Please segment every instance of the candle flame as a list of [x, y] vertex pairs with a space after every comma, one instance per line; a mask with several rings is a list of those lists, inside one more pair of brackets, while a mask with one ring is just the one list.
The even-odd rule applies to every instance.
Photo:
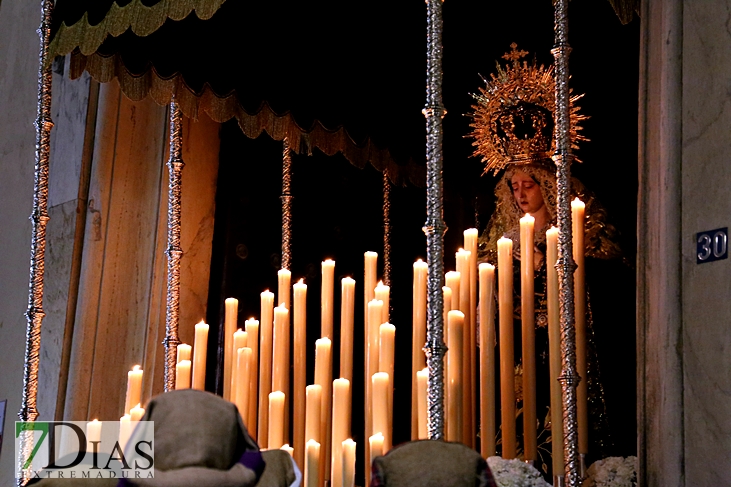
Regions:
[[383, 286], [383, 282], [381, 279], [378, 283], [378, 286], [381, 287]]
[[301, 278], [298, 282], [298, 284], [302, 284], [304, 283], [303, 278]]
[[141, 370], [141, 366], [139, 365], [134, 365], [132, 369], [133, 371], [137, 371]]

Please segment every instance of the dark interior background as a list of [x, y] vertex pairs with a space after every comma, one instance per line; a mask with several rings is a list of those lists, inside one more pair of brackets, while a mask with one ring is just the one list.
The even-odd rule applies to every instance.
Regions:
[[[581, 112], [592, 117], [582, 124], [588, 139], [577, 153], [584, 162], [573, 166], [572, 173], [596, 193], [619, 232], [629, 266], [600, 266], [589, 278], [594, 309], [611, 310], [606, 316], [596, 316], [596, 337], [601, 359], [606, 359], [606, 395], [615, 431], [613, 455], [635, 454], [634, 274], [637, 179], [637, 118], [639, 47], [639, 19], [623, 27], [606, 0], [574, 0], [570, 3], [571, 85], [575, 93], [584, 93]], [[552, 63], [553, 11], [550, 0], [521, 0], [508, 2], [452, 1], [444, 2], [444, 102], [448, 112], [444, 122], [445, 221], [449, 229], [445, 237], [445, 269], [454, 269], [454, 252], [461, 244], [463, 230], [477, 225], [482, 231], [494, 207], [495, 177], [483, 176], [480, 161], [472, 156], [471, 141], [464, 137], [469, 131], [470, 95], [482, 85], [480, 74], [488, 77], [513, 41], [543, 64]], [[293, 283], [302, 277], [308, 286], [308, 383], [313, 382], [314, 342], [319, 336], [320, 262], [328, 257], [336, 260], [335, 340], [338, 344], [339, 279], [348, 275], [356, 278], [353, 438], [362, 446], [362, 375], [356, 366], [363, 361], [362, 331], [363, 251], [382, 251], [382, 175], [370, 166], [360, 170], [340, 156], [327, 157], [316, 149], [312, 155], [293, 156], [294, 223], [293, 228]], [[310, 106], [335, 90], [344, 103], [368, 112], [376, 127], [381, 113], [388, 132], [403, 130], [404, 137], [395, 144], [398, 154], [424, 164], [424, 122], [426, 22], [424, 1], [407, 1], [402, 8], [410, 15], [393, 14], [404, 22], [385, 22], [371, 38], [388, 39], [397, 55], [384, 63], [369, 54], [367, 42], [359, 52], [339, 50], [338, 37], [351, 35], [348, 24], [310, 36], [307, 21], [284, 20], [303, 32], [302, 44], [279, 58], [277, 72], [289, 77], [286, 84], [307, 97], [302, 87], [311, 88]], [[281, 144], [264, 135], [255, 140], [246, 139], [233, 120], [222, 126], [219, 178], [208, 312], [208, 323], [221, 324], [223, 300], [230, 296], [239, 298], [240, 320], [259, 316], [259, 294], [266, 289], [275, 291], [281, 253]], [[410, 186], [392, 188], [392, 260], [391, 319], [397, 328], [394, 429], [394, 445], [408, 440], [410, 434], [411, 266], [415, 258], [425, 258], [425, 238], [421, 229], [426, 219], [425, 189]], [[339, 9], [353, 9], [353, 31], [367, 27], [362, 20], [391, 15], [389, 9], [373, 13], [365, 2], [345, 2]], [[346, 93], [335, 81], [343, 72], [369, 81]], [[217, 386], [215, 373], [208, 374], [209, 391]], [[217, 330], [212, 326], [211, 351], [215, 352]], [[299, 105], [302, 117], [307, 118], [308, 102]], [[339, 370], [339, 356], [335, 345], [334, 370]], [[377, 93], [388, 93], [379, 104]], [[326, 16], [313, 25], [323, 27]], [[363, 93], [371, 83], [374, 93]], [[358, 463], [358, 478], [364, 474]], [[393, 135], [381, 139], [393, 142]]]

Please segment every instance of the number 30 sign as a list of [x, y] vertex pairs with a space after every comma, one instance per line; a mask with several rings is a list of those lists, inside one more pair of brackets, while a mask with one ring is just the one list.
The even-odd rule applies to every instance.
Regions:
[[727, 227], [713, 230], [696, 233], [697, 254], [697, 264], [726, 259], [728, 256], [728, 236]]

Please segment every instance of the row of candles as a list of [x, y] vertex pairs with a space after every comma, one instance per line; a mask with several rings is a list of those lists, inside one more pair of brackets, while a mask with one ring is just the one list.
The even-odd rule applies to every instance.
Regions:
[[[244, 329], [237, 329], [238, 301], [229, 297], [225, 303], [224, 398], [236, 404], [249, 432], [263, 448], [288, 450], [305, 472], [306, 485], [352, 485], [355, 444], [350, 437], [353, 334], [355, 280], [345, 277], [341, 283], [340, 378], [332, 379], [334, 260], [322, 262], [321, 338], [316, 341], [315, 384], [305, 386], [306, 342], [306, 285], [301, 281], [292, 286], [294, 296], [293, 323], [290, 327], [290, 271], [283, 269], [278, 272], [278, 306], [274, 308], [274, 294], [266, 290], [261, 296], [261, 321], [246, 320]], [[479, 423], [480, 450], [484, 457], [495, 455], [495, 268], [489, 264], [477, 264], [477, 229], [464, 231], [464, 247], [456, 255], [456, 271], [446, 273], [444, 289], [445, 339], [448, 349], [445, 362], [446, 438], [476, 448], [476, 430]], [[376, 282], [377, 253], [366, 251], [364, 276], [365, 438], [369, 439], [368, 448], [363, 448], [366, 464], [392, 447], [395, 326], [389, 323], [389, 287]], [[520, 220], [524, 449], [524, 461], [537, 461], [534, 288], [534, 219], [528, 214]], [[497, 343], [500, 349], [502, 457], [515, 458], [517, 448], [515, 418], [513, 309], [513, 241], [504, 237], [498, 241], [498, 269], [508, 269], [498, 275], [497, 298], [499, 322]], [[558, 379], [561, 367], [558, 280], [556, 268], [558, 231], [555, 227], [547, 231], [547, 286], [553, 452], [553, 471], [563, 472], [562, 395]], [[427, 439], [427, 371], [423, 348], [426, 341], [426, 263], [420, 260], [414, 263], [413, 297], [411, 439]], [[578, 200], [572, 201], [576, 295], [577, 366], [581, 378], [586, 376], [585, 320], [584, 268], [583, 263], [584, 204]], [[200, 323], [195, 326], [195, 346], [179, 344], [176, 372], [176, 389], [190, 388], [204, 390], [208, 324]], [[139, 411], [142, 371], [137, 367], [129, 372], [124, 421], [132, 418], [133, 407]], [[579, 453], [587, 452], [586, 380], [578, 390]], [[293, 388], [289, 385], [290, 329], [294, 332]], [[290, 435], [289, 408], [293, 407], [293, 431]], [[477, 393], [481, 407], [477, 418]], [[477, 331], [477, 312], [481, 329]]]

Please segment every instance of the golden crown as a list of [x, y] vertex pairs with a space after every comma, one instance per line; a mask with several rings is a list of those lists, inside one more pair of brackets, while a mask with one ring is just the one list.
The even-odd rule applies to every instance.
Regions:
[[[555, 152], [554, 128], [555, 84], [552, 67], [537, 66], [535, 60], [531, 64], [521, 59], [529, 53], [518, 49], [514, 42], [509, 52], [502, 57], [510, 62], [504, 67], [497, 63], [497, 73], [493, 73], [490, 79], [484, 79], [486, 86], [477, 94], [472, 95], [478, 104], [472, 106], [473, 111], [470, 115], [474, 121], [469, 125], [474, 129], [468, 136], [474, 138], [475, 156], [480, 156], [485, 164], [485, 173], [492, 171], [496, 173], [510, 164], [525, 164], [545, 161]], [[582, 128], [578, 123], [588, 117], [579, 114], [579, 108], [575, 103], [581, 96], [570, 96], [570, 137], [572, 150], [578, 148], [577, 142], [587, 140], [579, 132]]]

